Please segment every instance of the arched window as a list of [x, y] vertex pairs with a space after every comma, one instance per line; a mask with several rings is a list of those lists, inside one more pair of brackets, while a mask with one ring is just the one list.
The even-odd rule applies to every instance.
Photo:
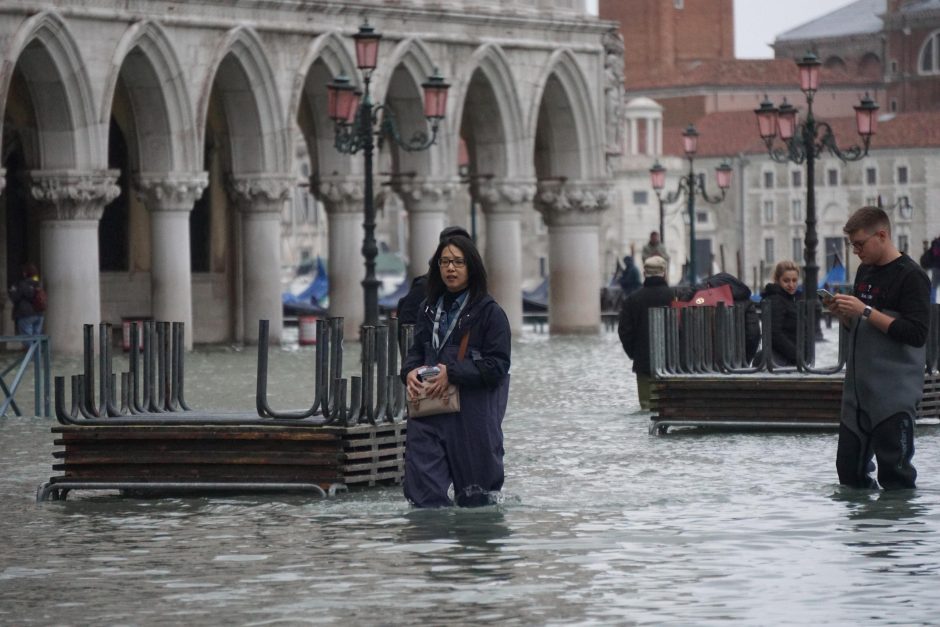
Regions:
[[924, 44], [919, 57], [918, 69], [920, 74], [940, 74], [940, 31], [936, 31], [927, 38]]

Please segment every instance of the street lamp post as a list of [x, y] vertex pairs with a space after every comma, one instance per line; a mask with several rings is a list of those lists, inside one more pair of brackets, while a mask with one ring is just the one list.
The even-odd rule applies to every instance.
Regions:
[[697, 150], [698, 133], [693, 124], [689, 124], [682, 134], [683, 146], [689, 165], [688, 173], [679, 180], [677, 188], [663, 197], [661, 193], [665, 186], [666, 170], [657, 160], [650, 170], [651, 183], [659, 200], [660, 216], [660, 238], [663, 237], [664, 222], [663, 203], [670, 204], [676, 202], [685, 194], [689, 219], [689, 243], [688, 280], [690, 285], [694, 285], [697, 277], [696, 267], [695, 232], [695, 197], [698, 193], [707, 203], [714, 204], [722, 202], [731, 183], [732, 167], [724, 162], [716, 168], [716, 179], [721, 194], [717, 196], [710, 196], [705, 187], [705, 175], [694, 172], [694, 157]]
[[[876, 131], [878, 106], [866, 93], [859, 105], [855, 106], [857, 130], [862, 139], [863, 147], [853, 146], [847, 149], [839, 149], [830, 124], [816, 120], [813, 114], [813, 100], [818, 87], [820, 62], [814, 54], [809, 53], [797, 62], [800, 75], [800, 88], [806, 97], [807, 109], [805, 119], [798, 123], [798, 110], [784, 99], [779, 109], [767, 97], [756, 110], [759, 132], [766, 145], [770, 158], [779, 163], [805, 164], [806, 204], [804, 262], [804, 297], [810, 310], [815, 313], [818, 282], [816, 214], [815, 197], [815, 161], [824, 149], [844, 162], [857, 161], [867, 156], [871, 137]], [[774, 141], [778, 132], [786, 148], [774, 148]], [[808, 357], [813, 355], [813, 343], [810, 344]]]
[[373, 194], [373, 157], [376, 143], [374, 136], [391, 141], [406, 151], [424, 151], [435, 143], [440, 123], [445, 114], [448, 85], [436, 70], [422, 85], [424, 93], [424, 114], [430, 125], [430, 134], [417, 130], [410, 140], [403, 140], [398, 131], [394, 113], [388, 106], [373, 103], [370, 96], [371, 75], [377, 65], [380, 34], [365, 22], [354, 36], [357, 65], [362, 74], [363, 90], [358, 91], [348, 77], [341, 74], [328, 84], [328, 114], [334, 123], [336, 150], [349, 155], [362, 151], [364, 158], [364, 234], [361, 252], [364, 258], [366, 273], [362, 283], [364, 294], [364, 325], [376, 325], [378, 321], [378, 287], [380, 283], [375, 274], [375, 259], [378, 253], [375, 237], [375, 210]]

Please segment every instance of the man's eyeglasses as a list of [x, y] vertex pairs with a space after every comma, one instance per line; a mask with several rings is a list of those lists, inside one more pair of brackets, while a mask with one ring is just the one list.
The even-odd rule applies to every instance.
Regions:
[[438, 261], [438, 265], [443, 268], [449, 265], [451, 265], [456, 268], [463, 268], [466, 264], [466, 260], [463, 258], [452, 258], [441, 257]]
[[863, 239], [864, 240], [854, 242], [850, 241], [851, 246], [854, 252], [858, 252], [862, 250], [867, 242], [878, 233], [876, 232]]

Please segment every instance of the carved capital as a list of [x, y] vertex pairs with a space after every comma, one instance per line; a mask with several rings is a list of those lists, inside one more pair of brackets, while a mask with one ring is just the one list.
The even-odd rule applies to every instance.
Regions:
[[543, 180], [538, 182], [535, 200], [535, 208], [542, 214], [547, 226], [600, 225], [601, 215], [610, 205], [611, 187], [604, 182], [585, 181]]
[[150, 211], [191, 211], [195, 202], [200, 198], [203, 192], [208, 185], [208, 172], [189, 173], [185, 172], [172, 172], [170, 173], [140, 173], [135, 182], [135, 191]]
[[120, 195], [120, 189], [116, 182], [120, 171], [114, 170], [87, 172], [65, 170], [38, 170], [30, 172], [31, 184], [31, 195], [38, 205], [41, 220], [99, 220], [106, 205]]
[[350, 178], [342, 178], [340, 179], [320, 179], [319, 183], [311, 178], [310, 189], [315, 190], [315, 196], [323, 203], [327, 213], [364, 213], [364, 181], [360, 178], [356, 179]]
[[409, 212], [430, 211], [446, 211], [459, 185], [456, 181], [444, 180], [432, 180], [413, 177], [399, 177], [393, 178], [392, 185]]
[[274, 174], [239, 175], [230, 177], [228, 183], [228, 192], [231, 199], [236, 205], [239, 211], [247, 213], [280, 213], [286, 200], [288, 200], [292, 191], [297, 185], [297, 180], [294, 176]]
[[536, 186], [534, 181], [519, 181], [488, 179], [480, 179], [471, 184], [471, 193], [481, 204], [483, 211], [487, 213], [504, 213], [521, 212], [524, 206], [532, 201], [536, 192]]

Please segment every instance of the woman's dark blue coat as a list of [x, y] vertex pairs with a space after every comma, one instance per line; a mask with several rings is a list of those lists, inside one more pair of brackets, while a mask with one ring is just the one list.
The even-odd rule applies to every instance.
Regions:
[[[456, 413], [408, 419], [405, 464], [404, 491], [406, 498], [418, 507], [439, 507], [453, 505], [447, 492], [452, 483], [457, 504], [463, 506], [485, 505], [492, 502], [491, 493], [500, 491], [503, 483], [503, 437], [501, 426], [508, 402], [511, 332], [507, 316], [491, 296], [485, 295], [477, 301], [466, 305], [454, 330], [438, 354], [431, 344], [435, 307], [424, 304], [415, 329], [414, 342], [403, 362], [400, 375], [403, 381], [416, 366], [446, 364], [449, 382], [459, 387], [461, 410]], [[463, 361], [456, 360], [461, 338], [469, 330], [468, 348]]]

